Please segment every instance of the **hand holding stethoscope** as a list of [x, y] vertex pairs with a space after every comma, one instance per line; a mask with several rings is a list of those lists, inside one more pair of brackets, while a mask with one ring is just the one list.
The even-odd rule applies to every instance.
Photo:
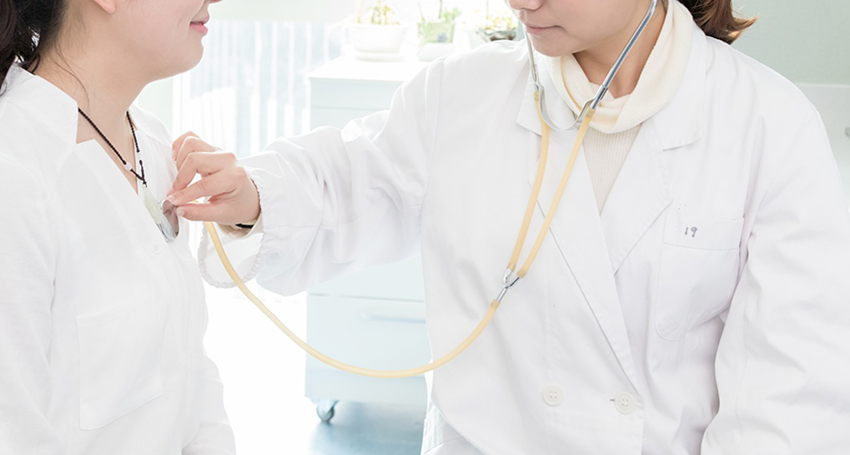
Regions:
[[[178, 172], [167, 200], [178, 207], [178, 215], [192, 221], [213, 221], [221, 224], [232, 225], [243, 223], [250, 224], [259, 217], [260, 207], [258, 190], [249, 177], [247, 172], [238, 162], [234, 154], [225, 152], [205, 142], [192, 132], [188, 132], [173, 142], [172, 157], [176, 163]], [[195, 204], [189, 203], [207, 197], [206, 202]], [[192, 184], [195, 175], [201, 175], [201, 179]]]

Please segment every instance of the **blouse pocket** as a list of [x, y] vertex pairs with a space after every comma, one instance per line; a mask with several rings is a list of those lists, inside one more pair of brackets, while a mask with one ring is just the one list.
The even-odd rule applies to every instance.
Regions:
[[81, 429], [86, 430], [102, 428], [163, 394], [163, 385], [161, 369], [164, 323], [156, 313], [155, 307], [141, 302], [131, 302], [136, 305], [131, 308], [122, 307], [116, 310], [78, 316], [77, 321], [80, 355], [80, 413]]
[[673, 341], [679, 340], [689, 331], [717, 316], [728, 306], [737, 284], [740, 242], [744, 219], [732, 220], [689, 216], [681, 213], [669, 214], [666, 221], [657, 291], [655, 297], [655, 323], [657, 332], [662, 338]]

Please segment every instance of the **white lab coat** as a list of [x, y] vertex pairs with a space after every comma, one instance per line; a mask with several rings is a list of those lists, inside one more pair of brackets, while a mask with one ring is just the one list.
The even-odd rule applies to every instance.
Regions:
[[[850, 217], [826, 133], [816, 110], [789, 81], [694, 27], [693, 46], [685, 78], [672, 103], [644, 123], [600, 217], [582, 151], [545, 243], [527, 278], [510, 291], [490, 327], [467, 353], [432, 375], [423, 454], [606, 454], [610, 455], [847, 454], [850, 438]], [[261, 285], [285, 295], [372, 264], [401, 259], [419, 249], [423, 257], [428, 329], [434, 358], [445, 354], [472, 330], [499, 289], [533, 183], [541, 139], [524, 43], [500, 43], [435, 62], [396, 93], [390, 110], [350, 123], [341, 131], [323, 127], [305, 136], [279, 140], [265, 153], [246, 160], [260, 191], [263, 224], [244, 239], [229, 239], [228, 248], [246, 279], [258, 275]], [[524, 258], [550, 204], [577, 132], [552, 132], [550, 159]], [[565, 126], [573, 117], [544, 70], [542, 74], [554, 122]], [[227, 281], [214, 255], [201, 251], [206, 278], [221, 286]]]
[[[222, 386], [215, 366], [204, 353], [202, 342], [207, 320], [203, 284], [187, 241], [186, 227], [176, 240], [167, 244], [137, 195], [104, 149], [94, 141], [76, 144], [78, 118], [76, 102], [50, 83], [14, 66], [0, 100], [0, 383], [0, 454], [7, 455], [190, 455], [227, 455], [235, 453], [232, 433], [222, 403]], [[130, 111], [138, 128], [139, 144], [150, 188], [156, 197], [164, 197], [176, 175], [168, 134], [157, 120], [135, 108]]]

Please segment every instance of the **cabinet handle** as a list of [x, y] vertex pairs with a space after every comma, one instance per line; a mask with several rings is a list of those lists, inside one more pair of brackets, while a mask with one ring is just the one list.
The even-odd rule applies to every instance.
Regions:
[[365, 311], [361, 311], [358, 316], [364, 320], [372, 322], [392, 322], [401, 323], [424, 324], [426, 320], [422, 317], [412, 316], [395, 316], [376, 314]]

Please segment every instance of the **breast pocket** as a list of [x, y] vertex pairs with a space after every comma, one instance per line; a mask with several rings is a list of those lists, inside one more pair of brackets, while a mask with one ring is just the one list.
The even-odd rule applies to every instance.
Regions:
[[117, 301], [121, 307], [102, 312], [77, 316], [77, 322], [80, 356], [80, 409], [81, 429], [87, 430], [101, 428], [162, 395], [163, 385], [161, 369], [164, 322], [154, 306], [144, 302]]
[[696, 217], [674, 212], [666, 219], [658, 285], [655, 297], [655, 323], [658, 334], [666, 340], [679, 340], [689, 331], [720, 314], [729, 305], [737, 283], [738, 275], [740, 242], [744, 219], [733, 220]]

